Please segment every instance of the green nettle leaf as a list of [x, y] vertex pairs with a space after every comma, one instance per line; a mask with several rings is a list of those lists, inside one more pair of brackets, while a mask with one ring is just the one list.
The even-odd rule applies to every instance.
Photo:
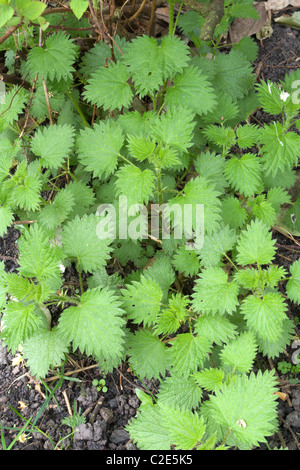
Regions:
[[279, 357], [283, 350], [287, 348], [291, 343], [291, 342], [295, 336], [295, 326], [293, 322], [288, 318], [283, 320], [282, 327], [282, 331], [280, 335], [277, 340], [273, 341], [263, 339], [257, 336], [257, 342], [259, 347], [259, 351], [263, 353], [266, 357], [272, 358]]
[[194, 119], [195, 115], [193, 111], [185, 107], [179, 107], [175, 110], [172, 110], [156, 118], [153, 125], [151, 126], [152, 138], [157, 140], [158, 143], [165, 145], [176, 150], [179, 154], [184, 153], [193, 145], [193, 132], [195, 127], [195, 123]]
[[238, 270], [234, 275], [234, 279], [242, 286], [247, 289], [252, 290], [256, 289], [258, 286], [261, 279], [260, 278], [260, 274], [258, 270], [252, 267], [246, 267], [248, 268]]
[[136, 443], [139, 449], [144, 450], [170, 450], [171, 446], [171, 438], [167, 429], [165, 421], [163, 419], [162, 411], [159, 405], [155, 405], [153, 406], [149, 406], [138, 412], [136, 418], [132, 419], [126, 429], [130, 434], [131, 439]]
[[142, 274], [140, 281], [133, 281], [123, 293], [123, 300], [124, 308], [127, 314], [128, 318], [132, 319], [136, 323], [143, 323], [144, 326], [150, 325], [155, 322], [160, 309], [163, 292], [158, 283], [154, 280], [150, 278], [146, 278]]
[[117, 297], [107, 289], [95, 288], [84, 293], [80, 298], [80, 302], [77, 306], [68, 308], [63, 311], [59, 320], [58, 327], [59, 333], [63, 340], [73, 343], [74, 350], [78, 348], [83, 352], [96, 358], [100, 357], [113, 358], [118, 357], [123, 348], [124, 338], [124, 330], [125, 322], [122, 316], [124, 312], [120, 306], [119, 298]]
[[152, 135], [152, 130], [150, 133], [151, 126], [156, 123], [157, 119], [157, 114], [153, 111], [147, 111], [142, 114], [137, 111], [131, 111], [119, 116], [117, 121], [124, 133], [128, 136], [133, 136], [131, 135], [142, 137], [149, 138], [149, 135]]
[[291, 197], [289, 193], [284, 189], [280, 187], [273, 187], [268, 191], [267, 196], [267, 200], [273, 207], [276, 212], [280, 209], [281, 205], [289, 203], [291, 203]]
[[14, 219], [14, 215], [13, 210], [9, 207], [4, 206], [0, 206], [0, 237], [1, 237], [6, 233], [8, 228], [11, 224]]
[[74, 203], [73, 195], [72, 194], [68, 187], [65, 187], [56, 195], [52, 203], [44, 207], [40, 213], [38, 219], [41, 224], [45, 227], [50, 230], [57, 228], [67, 217], [72, 210]]
[[141, 162], [152, 156], [155, 150], [156, 146], [155, 142], [153, 142], [148, 136], [130, 135], [127, 137], [128, 145], [127, 145], [130, 155]]
[[300, 303], [300, 259], [296, 261], [290, 266], [290, 271], [291, 277], [288, 281], [286, 286], [286, 290], [288, 298], [294, 302], [298, 304]]
[[201, 152], [197, 157], [194, 163], [196, 171], [203, 177], [209, 182], [213, 183], [215, 185], [215, 189], [220, 192], [223, 192], [225, 187], [227, 186], [227, 182], [223, 174], [225, 167], [225, 158], [219, 154], [217, 154], [214, 152]]
[[[255, 61], [258, 55], [258, 45], [255, 39], [253, 38], [244, 36], [239, 42], [233, 45], [233, 49], [238, 51], [244, 54], [247, 59], [252, 63]], [[244, 12], [244, 6], [245, 4], [243, 3], [242, 7]], [[258, 12], [255, 9], [256, 13]]]
[[263, 168], [267, 175], [269, 174], [276, 175], [277, 171], [282, 171], [291, 169], [298, 163], [300, 144], [300, 136], [294, 132], [287, 132], [282, 124], [278, 121], [277, 121], [269, 125], [265, 125], [261, 133], [259, 141], [261, 145], [262, 162]]
[[74, 137], [75, 129], [69, 125], [59, 125], [55, 124], [48, 127], [39, 127], [34, 136], [31, 143], [31, 149], [35, 156], [41, 157], [41, 165], [46, 168], [57, 169], [62, 165], [71, 152], [74, 142]]
[[257, 446], [261, 443], [266, 442], [266, 437], [271, 436], [276, 429], [277, 406], [275, 393], [277, 390], [277, 380], [273, 372], [266, 371], [263, 375], [260, 370], [256, 376], [252, 372], [249, 377], [244, 374], [236, 377], [228, 385], [224, 385], [220, 391], [216, 390], [215, 395], [210, 395], [210, 399], [202, 405], [202, 412], [207, 424], [207, 430], [211, 435], [215, 432], [219, 432], [220, 442], [228, 434], [226, 441], [227, 445], [250, 450], [253, 446]]
[[227, 160], [225, 168], [225, 175], [227, 179], [233, 188], [246, 196], [251, 196], [258, 192], [261, 187], [262, 183], [260, 175], [260, 159], [255, 155], [251, 153], [246, 153], [239, 158], [234, 156]]
[[259, 19], [260, 17], [258, 12], [254, 7], [251, 0], [250, 1], [248, 0], [246, 1], [242, 0], [244, 1], [239, 1], [236, 3], [232, 5], [230, 10], [233, 17], [240, 18], [246, 18]]
[[279, 337], [282, 331], [282, 326], [283, 322], [286, 318], [287, 305], [282, 295], [277, 292], [268, 292], [261, 298], [254, 295], [247, 296], [242, 303], [241, 308], [241, 312], [245, 317], [249, 328], [260, 338], [272, 341], [276, 341]]
[[17, 205], [21, 208], [28, 210], [37, 210], [39, 206], [41, 199], [40, 190], [41, 192], [42, 183], [39, 178], [36, 178], [30, 175], [26, 175], [24, 179], [13, 190], [10, 199]]
[[176, 73], [180, 73], [188, 64], [190, 58], [189, 56], [190, 52], [188, 47], [183, 40], [174, 35], [175, 36], [171, 36], [167, 35], [162, 38], [161, 43], [159, 46], [160, 50], [161, 62], [160, 66], [163, 70], [165, 79], [173, 77]]
[[9, 174], [16, 151], [16, 149], [8, 139], [2, 139], [0, 141], [1, 160], [0, 163], [0, 182], [1, 182], [6, 179]]
[[172, 375], [164, 379], [160, 386], [157, 398], [160, 404], [179, 407], [180, 409], [184, 409], [189, 410], [196, 409], [200, 403], [202, 398], [202, 391], [193, 378], [189, 377], [176, 376]]
[[175, 110], [178, 106], [188, 107], [196, 113], [200, 115], [212, 110], [216, 104], [216, 97], [212, 87], [206, 76], [202, 75], [200, 69], [191, 66], [183, 70], [181, 74], [176, 75], [173, 80], [173, 86], [168, 87], [165, 97], [166, 105]]
[[61, 250], [56, 246], [51, 246], [47, 235], [42, 228], [35, 224], [30, 227], [30, 229], [25, 232], [18, 242], [19, 248], [21, 255], [19, 261], [20, 266], [19, 271], [24, 277], [37, 278], [40, 280], [54, 278], [60, 279], [61, 272], [60, 267], [62, 256]]
[[30, 304], [26, 306], [19, 302], [10, 301], [6, 307], [3, 320], [5, 328], [1, 334], [5, 342], [12, 351], [13, 355], [19, 346], [21, 344], [43, 325], [43, 319], [41, 315], [38, 311], [36, 305]]
[[166, 370], [169, 370], [169, 364], [167, 350], [165, 345], [158, 337], [147, 330], [142, 330], [137, 332], [129, 337], [128, 346], [129, 363], [133, 370], [141, 377], [145, 377], [149, 380], [152, 378], [158, 378], [161, 376], [165, 376]]
[[[71, 82], [71, 80], [66, 81], [62, 80], [59, 81], [55, 80], [52, 82], [49, 80], [47, 84], [48, 98], [50, 109], [56, 112], [61, 112], [61, 113], [56, 124], [60, 124], [60, 118], [64, 111], [65, 110], [66, 98], [65, 94], [69, 87]], [[37, 120], [45, 120], [48, 116], [48, 109], [45, 94], [43, 81], [41, 79], [36, 82], [36, 89], [35, 93], [33, 97], [33, 103], [30, 111], [32, 116]]]
[[[177, 203], [181, 209], [180, 217], [184, 214], [185, 206], [191, 204], [195, 210], [197, 204], [204, 206], [204, 227], [199, 226], [197, 223], [196, 209], [193, 213], [192, 223], [194, 232], [199, 232], [199, 230], [203, 230], [209, 234], [219, 229], [219, 221], [221, 220], [220, 211], [220, 207], [221, 203], [218, 197], [220, 193], [215, 190], [214, 184], [210, 183], [203, 177], [197, 177], [192, 179], [186, 183], [183, 192], [169, 201], [169, 206], [172, 211], [172, 205], [175, 212]], [[186, 226], [187, 232], [188, 234], [188, 229]]]
[[252, 332], [244, 332], [239, 336], [235, 339], [230, 341], [227, 345], [225, 345], [220, 354], [220, 358], [223, 364], [230, 366], [237, 370], [241, 372], [249, 373], [251, 371], [258, 347], [254, 336]]
[[[80, 65], [80, 73], [86, 78], [92, 75], [95, 71], [95, 66], [97, 67], [106, 66], [107, 59], [111, 59], [111, 50], [108, 44], [102, 41], [95, 43], [93, 47], [88, 50], [83, 56]], [[81, 0], [84, 1], [86, 0]]]
[[187, 250], [185, 246], [182, 246], [178, 248], [173, 257], [172, 262], [175, 268], [178, 272], [182, 273], [186, 276], [193, 276], [199, 273], [200, 267], [200, 262], [194, 250]]
[[231, 229], [227, 225], [220, 228], [220, 230], [210, 235], [206, 235], [204, 241], [203, 246], [197, 253], [201, 260], [201, 265], [205, 267], [212, 266], [219, 266], [226, 253], [233, 249], [237, 241], [238, 237], [235, 230]]
[[27, 301], [32, 299], [35, 288], [37, 285], [34, 283], [30, 282], [30, 280], [19, 275], [14, 273], [6, 273], [5, 280], [9, 294], [14, 297], [20, 301]]
[[77, 18], [80, 19], [85, 11], [87, 10], [88, 6], [89, 5], [88, 0], [71, 0], [70, 5], [70, 7], [74, 13]]
[[232, 98], [219, 92], [220, 93], [216, 93], [216, 100], [217, 104], [213, 108], [213, 109], [206, 114], [201, 116], [201, 120], [205, 125], [212, 124], [220, 124], [224, 125], [227, 121], [232, 122], [237, 117], [239, 113], [239, 109], [237, 103], [232, 101]]
[[221, 204], [221, 216], [224, 223], [229, 225], [231, 229], [232, 228], [237, 230], [243, 226], [247, 218], [247, 212], [245, 208], [241, 206], [239, 199], [231, 195], [227, 195], [222, 199]]
[[125, 266], [129, 260], [137, 264], [143, 255], [142, 247], [138, 241], [129, 239], [127, 240], [122, 240], [122, 242], [118, 243], [116, 248], [114, 249], [113, 256], [117, 258], [121, 264], [121, 265]]
[[240, 237], [237, 244], [237, 262], [242, 265], [245, 266], [249, 264], [257, 263], [261, 265], [271, 263], [275, 256], [276, 250], [274, 247], [276, 240], [272, 240], [272, 233], [262, 221], [258, 220], [254, 220], [247, 226], [245, 230], [242, 230]]
[[28, 55], [27, 61], [27, 65], [30, 75], [34, 78], [38, 72], [40, 79], [42, 76], [45, 80], [49, 79], [52, 80], [56, 79], [58, 80], [72, 78], [72, 74], [75, 70], [73, 66], [77, 53], [77, 47], [71, 39], [63, 32], [58, 32], [47, 37], [44, 47], [36, 47], [31, 49]]
[[204, 336], [209, 339], [215, 344], [220, 345], [227, 342], [232, 339], [236, 337], [236, 326], [232, 323], [224, 316], [216, 316], [212, 314], [206, 314], [199, 317], [196, 321], [194, 327], [194, 331], [200, 336]]
[[202, 336], [195, 336], [191, 333], [184, 333], [177, 336], [174, 340], [170, 340], [169, 343], [171, 346], [168, 350], [170, 363], [172, 367], [172, 373], [186, 377], [188, 377], [190, 373], [196, 372], [197, 368], [202, 366], [205, 359], [207, 358], [211, 348], [211, 342], [209, 339]]
[[104, 110], [111, 110], [120, 109], [123, 107], [129, 107], [133, 98], [133, 92], [128, 82], [130, 76], [127, 67], [120, 62], [114, 63], [110, 62], [107, 67], [101, 67], [96, 70], [88, 81], [84, 94], [85, 98], [93, 104], [97, 104], [98, 107], [102, 106]]
[[253, 85], [255, 77], [254, 77], [250, 63], [240, 51], [235, 50], [231, 50], [229, 54], [220, 54], [215, 57], [215, 65], [214, 63], [216, 73], [214, 79], [215, 86], [220, 93], [231, 96], [233, 101], [242, 98], [248, 93], [250, 85]]
[[135, 204], [142, 204], [147, 205], [149, 201], [152, 197], [154, 192], [156, 179], [153, 171], [149, 169], [142, 170], [136, 166], [130, 165], [123, 165], [115, 174], [117, 178], [115, 183], [116, 187], [116, 195], [118, 196], [122, 195], [127, 197], [127, 202], [128, 206]]
[[[146, 269], [144, 269], [143, 274], [146, 279], [152, 279], [158, 283], [163, 293], [163, 301], [168, 295], [170, 286], [174, 283], [176, 278], [174, 269], [173, 268], [169, 256], [164, 255], [160, 256], [158, 254], [154, 263]], [[179, 300], [176, 295], [176, 297], [174, 300], [174, 306], [181, 306], [178, 308], [182, 309], [185, 302], [181, 296]]]
[[183, 410], [172, 405], [171, 407], [160, 404], [162, 410], [162, 414], [166, 429], [169, 433], [172, 442], [176, 449], [186, 450], [193, 449], [201, 440], [205, 432], [205, 426], [203, 417], [198, 415], [198, 414], [188, 410]]
[[247, 201], [247, 207], [251, 207], [252, 213], [255, 217], [259, 219], [267, 226], [271, 227], [274, 223], [276, 219], [276, 212], [274, 208], [271, 203], [267, 200], [266, 200], [264, 195], [260, 195], [255, 198]]
[[130, 43], [121, 60], [129, 67], [129, 72], [132, 77], [136, 91], [142, 97], [148, 94], [152, 94], [159, 89], [165, 80], [171, 78], [177, 73], [182, 71], [187, 65], [189, 58], [188, 49], [184, 42], [174, 36], [173, 37], [167, 36], [163, 37], [160, 46], [155, 38], [144, 35], [136, 38]]
[[23, 88], [19, 89], [15, 86], [5, 93], [5, 103], [0, 102], [0, 133], [4, 132], [12, 123], [18, 119], [18, 115], [23, 113], [24, 108], [26, 103], [28, 99], [28, 92]]
[[0, 27], [4, 26], [9, 19], [14, 15], [14, 9], [13, 7], [9, 5], [3, 4], [4, 5], [0, 5]]
[[289, 169], [291, 170], [283, 170], [285, 171], [278, 170], [275, 175], [270, 174], [266, 175], [264, 172], [262, 175], [263, 182], [266, 188], [267, 189], [276, 188], [276, 187], [280, 188], [284, 190], [290, 189], [294, 184], [297, 176], [294, 169]]
[[118, 156], [124, 141], [122, 131], [120, 126], [114, 122], [107, 120], [109, 121], [102, 121], [98, 124], [94, 124], [92, 129], [88, 128], [81, 131], [77, 139], [77, 149], [79, 162], [83, 164], [86, 170], [93, 172], [94, 177], [98, 177], [101, 179], [106, 179], [114, 172], [118, 164]]
[[175, 295], [173, 294], [169, 299], [167, 308], [162, 309], [162, 310], [158, 315], [156, 322], [155, 330], [157, 334], [170, 334], [176, 332], [181, 325], [186, 319], [188, 315], [187, 306], [189, 302], [188, 298], [177, 293]]
[[46, 8], [46, 6], [43, 2], [39, 1], [31, 1], [22, 9], [22, 13], [28, 20], [33, 21], [40, 17]]
[[266, 112], [273, 115], [281, 114], [284, 106], [284, 102], [281, 98], [282, 91], [277, 84], [268, 80], [265, 82], [263, 82], [257, 85], [259, 99], [260, 103], [264, 110]]
[[77, 216], [71, 221], [66, 224], [62, 232], [62, 247], [65, 258], [69, 258], [78, 262], [80, 268], [87, 272], [94, 272], [98, 269], [104, 267], [110, 256], [111, 247], [110, 249], [111, 239], [100, 239], [97, 234], [97, 228], [100, 218], [92, 214], [90, 215], [85, 215], [82, 217]]
[[237, 282], [245, 288], [251, 290], [257, 289], [258, 287], [262, 288], [266, 285], [271, 288], [277, 287], [279, 281], [286, 277], [287, 273], [285, 269], [276, 265], [271, 265], [265, 270], [258, 270], [251, 267], [249, 268], [241, 269], [235, 273], [234, 277]]
[[203, 371], [194, 373], [192, 377], [199, 386], [210, 392], [214, 392], [221, 389], [222, 385], [223, 385], [224, 373], [225, 372], [220, 369], [215, 368], [212, 368], [208, 369], [204, 369]]
[[68, 353], [68, 348], [64, 341], [63, 341], [57, 328], [49, 330], [45, 328], [37, 330], [25, 343], [23, 350], [24, 356], [27, 360], [28, 365], [32, 374], [37, 376], [39, 378], [43, 378], [48, 374], [49, 368], [61, 365], [66, 353]]
[[236, 309], [238, 303], [239, 285], [234, 281], [228, 282], [228, 275], [221, 267], [209, 267], [202, 271], [197, 280], [194, 289], [192, 305], [196, 312], [206, 314], [219, 314], [223, 315], [226, 313], [232, 314]]
[[269, 287], [273, 288], [277, 287], [278, 283], [287, 276], [287, 272], [281, 265], [280, 267], [276, 265], [270, 265], [266, 271], [266, 282]]
[[214, 125], [208, 125], [203, 131], [204, 134], [209, 141], [216, 145], [221, 149], [229, 149], [234, 145], [235, 141], [235, 136], [234, 131], [231, 127], [227, 127], [223, 126], [221, 127]]
[[[184, 12], [179, 16], [178, 21], [178, 27], [184, 34], [184, 35], [188, 37], [196, 31], [199, 32], [199, 31], [202, 27], [205, 21], [205, 20], [198, 12], [189, 10], [185, 12]], [[194, 34], [193, 36], [193, 42], [194, 40]]]

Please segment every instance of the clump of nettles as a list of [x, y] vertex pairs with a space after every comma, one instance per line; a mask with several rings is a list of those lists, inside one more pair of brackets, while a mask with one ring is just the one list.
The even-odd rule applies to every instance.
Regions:
[[[299, 157], [300, 136], [291, 129], [294, 124], [299, 128], [299, 103], [295, 97], [294, 83], [300, 80], [300, 72], [290, 73], [280, 85], [269, 82], [256, 85], [247, 49], [255, 52], [255, 43], [248, 37], [225, 55], [214, 49], [194, 56], [183, 40], [171, 35], [160, 39], [144, 36], [128, 41], [115, 37], [114, 60], [106, 43], [98, 43], [80, 59], [73, 39], [59, 31], [48, 36], [43, 47], [33, 47], [22, 64], [22, 72], [32, 84], [38, 74], [30, 112], [39, 125], [19, 138], [18, 118], [30, 104], [30, 93], [12, 88], [7, 94], [8, 105], [0, 105], [0, 235], [4, 234], [15, 219], [34, 222], [20, 225], [18, 273], [7, 273], [1, 263], [1, 307], [4, 312], [2, 338], [14, 355], [20, 344], [32, 374], [42, 378], [64, 361], [67, 353], [78, 349], [98, 362], [104, 374], [119, 366], [126, 358], [138, 377], [162, 381], [157, 395], [143, 400], [137, 415], [128, 426], [131, 437], [140, 449], [223, 449], [231, 446], [246, 449], [257, 446], [277, 430], [277, 383], [273, 371], [252, 372], [257, 352], [269, 358], [277, 358], [294, 336], [293, 324], [286, 314], [289, 301], [300, 302], [300, 261], [295, 261], [288, 270], [274, 264], [276, 249], [271, 230], [282, 205], [291, 205], [289, 191], [296, 178], [294, 169]], [[186, 250], [187, 239], [176, 237], [175, 217], [171, 219], [170, 238], [160, 238], [160, 233], [151, 234], [145, 217], [132, 204], [147, 206], [152, 203], [183, 211], [186, 206], [204, 205], [205, 216], [203, 246], [196, 237], [193, 250]], [[97, 236], [99, 223], [114, 221], [96, 211], [100, 204], [109, 204], [116, 209], [116, 227], [121, 196], [128, 202], [125, 232], [135, 227], [136, 239], [118, 237], [118, 231], [106, 240]], [[276, 120], [261, 127], [250, 123], [249, 115], [260, 106], [266, 112], [276, 116]], [[78, 271], [78, 284], [76, 289], [64, 278], [63, 271], [71, 265]], [[42, 77], [47, 86], [54, 124], [49, 124]], [[75, 86], [75, 69], [83, 79], [84, 89], [81, 97]], [[51, 317], [49, 306], [58, 305], [60, 313], [58, 320]], [[153, 105], [151, 110], [144, 110], [142, 100], [147, 97]], [[92, 124], [91, 108], [100, 109], [99, 116]], [[191, 236], [199, 232], [194, 216]], [[285, 283], [287, 299], [282, 295], [279, 283]], [[209, 392], [208, 399], [203, 400], [203, 391]]]

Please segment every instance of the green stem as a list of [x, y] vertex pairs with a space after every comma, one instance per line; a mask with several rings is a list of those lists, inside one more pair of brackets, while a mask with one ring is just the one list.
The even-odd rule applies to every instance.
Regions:
[[174, 14], [175, 0], [169, 0], [170, 9], [169, 16], [169, 35], [172, 36], [174, 35]]
[[157, 192], [158, 196], [159, 206], [161, 206], [163, 202], [162, 195], [162, 177], [161, 170], [160, 168], [156, 168], [157, 186]]
[[37, 170], [36, 177], [38, 177], [39, 173], [40, 173], [42, 164], [41, 165], [41, 160], [40, 160]]
[[123, 155], [119, 154], [117, 155], [129, 164], [134, 167], [137, 167], [137, 165], [136, 165], [125, 157]]
[[173, 36], [175, 33], [176, 29], [179, 19], [180, 15], [183, 5], [183, 4], [182, 2], [179, 8], [175, 22], [173, 29]]
[[77, 262], [77, 268], [79, 276], [80, 290], [82, 296], [84, 292], [83, 287], [82, 277], [81, 272], [81, 268], [79, 264], [79, 262]]
[[87, 122], [83, 113], [80, 108], [78, 103], [70, 91], [68, 91], [68, 95], [72, 101], [85, 127], [90, 127], [89, 123]]
[[72, 297], [61, 295], [63, 296], [52, 296], [52, 302], [46, 304], [46, 306], [48, 306], [62, 302], [66, 302], [76, 304], [78, 305], [80, 302], [80, 300]]
[[[63, 176], [64, 174], [68, 174], [71, 178], [73, 180], [77, 181], [77, 179], [70, 170], [68, 166], [65, 168], [64, 166], [63, 168], [65, 172], [65, 173], [59, 175], [59, 176]], [[53, 179], [55, 179], [54, 177]]]
[[223, 254], [226, 258], [232, 265], [238, 272], [239, 270], [235, 264], [229, 257], [226, 253], [223, 253]]
[[71, 171], [69, 171], [67, 172], [69, 176], [70, 176], [72, 180], [77, 181], [79, 180], [74, 176], [76, 175], [73, 175]]
[[214, 47], [212, 58], [213, 60], [215, 57], [215, 55], [221, 39], [222, 35], [220, 35], [217, 42], [216, 43]]
[[232, 430], [232, 429], [233, 428], [229, 427], [225, 436], [222, 442], [222, 445], [225, 445], [227, 439], [229, 435]]
[[153, 106], [153, 110], [156, 114], [157, 109], [157, 105], [158, 93], [156, 94], [154, 94], [152, 98], [151, 96], [152, 100]]

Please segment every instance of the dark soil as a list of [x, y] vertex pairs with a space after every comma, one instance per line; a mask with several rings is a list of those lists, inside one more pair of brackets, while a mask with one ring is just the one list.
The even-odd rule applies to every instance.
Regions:
[[[64, 379], [62, 384], [41, 414], [36, 423], [38, 431], [26, 435], [30, 438], [22, 443], [17, 441], [13, 448], [17, 450], [48, 450], [53, 448], [53, 444], [61, 449], [88, 450], [136, 450], [124, 428], [130, 418], [135, 416], [139, 403], [134, 388], [139, 387], [146, 391], [144, 386], [155, 392], [157, 386], [156, 382], [142, 383], [134, 376], [126, 364], [105, 377], [108, 390], [105, 394], [97, 391], [96, 387], [92, 385], [92, 380], [102, 378], [98, 367], [91, 359], [79, 354], [72, 354], [65, 365], [64, 373], [68, 379]], [[3, 427], [19, 428], [23, 426], [24, 422], [13, 409], [17, 410], [24, 418], [34, 420], [56, 382], [52, 380], [56, 373], [49, 374], [45, 382], [48, 388], [32, 379], [25, 363], [12, 364], [13, 356], [0, 344], [0, 421]], [[259, 57], [254, 64], [259, 78], [277, 82], [284, 77], [286, 73], [299, 67], [300, 45], [300, 31], [274, 25], [274, 32], [271, 38], [265, 39], [259, 49]], [[283, 446], [291, 450], [300, 450], [300, 380], [295, 384], [290, 384], [287, 376], [281, 376], [277, 370], [283, 399], [279, 399], [279, 411], [280, 427], [278, 432], [267, 441], [270, 448]], [[300, 255], [300, 238], [290, 236], [274, 230], [273, 236], [277, 239], [278, 252], [276, 262], [288, 268]], [[0, 241], [0, 259], [4, 260], [7, 271], [13, 272], [17, 267], [18, 252], [15, 243], [18, 237], [18, 231], [12, 228]], [[75, 402], [87, 421], [78, 426], [73, 438], [70, 434], [72, 429], [61, 422], [69, 415], [69, 406], [72, 410]], [[276, 368], [278, 361], [286, 360], [291, 363], [291, 356], [294, 351], [291, 346], [277, 361], [269, 361], [263, 358], [257, 366], [265, 369]], [[289, 315], [297, 324], [300, 318], [300, 307], [289, 303]], [[10, 444], [18, 431], [5, 429], [4, 433], [6, 445]], [[254, 117], [263, 124], [264, 116], [259, 110]], [[268, 446], [262, 445], [258, 450], [264, 450]], [[299, 330], [296, 325], [296, 332], [300, 338]]]

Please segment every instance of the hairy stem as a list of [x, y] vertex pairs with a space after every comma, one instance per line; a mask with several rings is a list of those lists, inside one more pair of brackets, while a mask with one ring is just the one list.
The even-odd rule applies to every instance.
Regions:
[[172, 36], [173, 36], [174, 32], [174, 16], [175, 0], [169, 0], [170, 11], [169, 14], [169, 35]]
[[82, 276], [81, 272], [81, 268], [79, 264], [79, 261], [77, 264], [77, 268], [79, 276], [80, 289], [81, 295], [84, 293], [83, 287]]

